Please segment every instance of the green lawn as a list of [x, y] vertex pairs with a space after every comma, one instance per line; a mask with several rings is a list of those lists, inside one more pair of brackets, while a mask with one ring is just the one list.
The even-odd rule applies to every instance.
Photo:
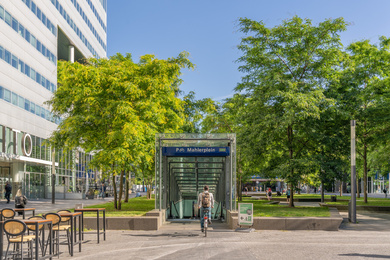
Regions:
[[[381, 198], [368, 198], [368, 203], [364, 203], [364, 198], [362, 197], [356, 199], [356, 205], [367, 206], [390, 206], [390, 201], [389, 199]], [[330, 205], [348, 205], [350, 198], [351, 197], [343, 196], [342, 199], [347, 199], [348, 201], [327, 202], [326, 203]], [[338, 195], [337, 199], [341, 198]]]
[[[331, 215], [327, 207], [301, 207], [289, 208], [288, 206], [271, 204], [267, 204], [269, 201], [253, 199], [248, 197], [244, 197], [242, 202], [254, 204], [254, 216], [257, 217], [328, 217]], [[108, 202], [104, 204], [100, 204], [86, 207], [95, 208], [93, 207], [106, 208], [106, 217], [144, 216], [149, 211], [155, 209], [155, 202], [154, 198], [147, 200], [146, 197], [135, 198], [129, 199], [129, 203], [122, 203], [122, 210], [115, 210], [113, 202]], [[368, 198], [368, 204], [363, 203], [363, 198], [359, 198], [357, 201], [357, 205], [384, 206], [390, 206], [390, 200], [382, 198]], [[302, 195], [295, 194], [294, 198], [320, 198], [320, 195], [310, 194], [300, 194]], [[348, 201], [327, 202], [327, 204], [342, 205], [348, 205]], [[337, 199], [341, 199], [350, 200], [350, 196], [337, 196]], [[83, 213], [87, 216], [95, 216], [96, 213]], [[329, 199], [331, 195], [326, 195], [325, 198]], [[284, 195], [280, 197], [286, 197]]]
[[253, 203], [254, 211], [254, 217], [330, 217], [330, 213], [328, 207], [297, 207], [291, 208], [285, 205], [269, 204], [268, 205], [269, 201], [245, 198], [242, 202], [245, 203]]
[[[109, 202], [102, 204], [87, 206], [85, 208], [106, 208], [106, 217], [123, 217], [140, 216], [144, 215], [155, 208], [155, 199], [153, 198], [149, 200], [145, 196], [137, 198], [131, 198], [128, 203], [121, 202], [122, 209], [117, 211], [114, 207], [114, 202]], [[96, 212], [85, 212], [83, 216], [89, 217], [96, 216]], [[74, 209], [71, 210], [74, 211]]]

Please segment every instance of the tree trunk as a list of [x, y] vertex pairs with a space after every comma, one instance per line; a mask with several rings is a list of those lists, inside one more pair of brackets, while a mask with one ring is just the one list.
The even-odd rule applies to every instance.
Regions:
[[321, 202], [324, 203], [324, 183], [321, 179]]
[[114, 198], [114, 208], [117, 209], [118, 209], [117, 196], [117, 192], [115, 178], [115, 174], [113, 174], [112, 177], [113, 186]]
[[125, 176], [126, 176], [125, 191], [125, 197], [124, 202], [128, 203], [129, 198], [129, 194], [130, 178], [130, 171], [128, 171]]
[[238, 201], [242, 201], [242, 176], [239, 176], [237, 185]]
[[126, 171], [122, 170], [120, 176], [119, 192], [118, 205], [118, 210], [121, 210], [121, 204], [123, 192], [123, 182], [124, 172]]
[[[289, 149], [289, 156], [290, 162], [293, 158], [293, 131], [292, 126], [289, 125], [287, 130]], [[293, 199], [295, 187], [295, 183], [291, 182], [290, 198], [289, 207], [294, 207], [294, 201]], [[291, 166], [290, 171], [290, 175], [292, 179], [294, 175], [294, 170]]]
[[342, 191], [343, 187], [343, 183], [344, 182], [340, 181], [339, 190], [340, 194], [340, 198], [343, 194], [343, 189]]
[[147, 186], [147, 198], [148, 200], [152, 198], [151, 193], [152, 195], [151, 190], [151, 186], [149, 183]]

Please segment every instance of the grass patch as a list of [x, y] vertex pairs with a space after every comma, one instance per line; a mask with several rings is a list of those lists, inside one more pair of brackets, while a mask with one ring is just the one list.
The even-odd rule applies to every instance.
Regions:
[[328, 207], [300, 207], [302, 206], [291, 208], [285, 205], [271, 204], [266, 204], [270, 201], [266, 201], [254, 199], [243, 199], [242, 203], [253, 203], [254, 213], [254, 217], [330, 217], [330, 213]]
[[[116, 210], [114, 207], [114, 202], [109, 202], [102, 204], [87, 206], [83, 208], [106, 208], [106, 217], [125, 217], [140, 216], [144, 216], [148, 212], [155, 208], [155, 199], [153, 198], [148, 200], [145, 195], [144, 197], [130, 198], [128, 203], [124, 203], [122, 200], [121, 206], [122, 210]], [[96, 212], [84, 212], [84, 217], [96, 217]], [[74, 212], [74, 209], [70, 210]]]
[[[381, 198], [368, 198], [368, 202], [366, 203], [364, 203], [364, 198], [362, 197], [360, 198], [356, 198], [356, 205], [361, 206], [390, 206], [390, 201], [389, 199]], [[345, 196], [341, 197], [344, 199], [348, 199], [348, 201], [327, 202], [326, 203], [330, 205], [345, 205], [347, 206], [350, 199], [350, 197]], [[339, 199], [339, 196], [336, 198]]]

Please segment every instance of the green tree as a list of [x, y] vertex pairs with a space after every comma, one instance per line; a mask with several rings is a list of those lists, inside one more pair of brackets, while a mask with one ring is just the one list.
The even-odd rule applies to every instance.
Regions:
[[158, 59], [152, 55], [146, 55], [141, 57], [138, 63], [133, 62], [130, 53], [125, 56], [118, 54], [107, 59], [88, 59], [86, 64], [63, 62], [58, 62], [58, 89], [48, 104], [51, 106], [53, 114], [62, 118], [57, 130], [53, 132], [50, 140], [56, 148], [72, 149], [79, 147], [88, 152], [94, 152], [93, 164], [113, 173], [113, 182], [115, 186], [115, 176], [120, 174], [119, 198], [117, 202], [116, 186], [114, 187], [116, 208], [121, 209], [121, 195], [123, 188], [123, 177], [126, 171], [130, 171], [133, 165], [138, 165], [146, 162], [152, 164], [154, 157], [154, 140], [156, 132], [170, 132], [177, 131], [183, 124], [183, 111], [182, 102], [177, 96], [180, 81], [181, 69], [194, 67], [189, 61], [187, 53], [181, 53], [178, 57], [165, 60]]
[[[297, 186], [302, 174], [306, 174], [312, 163], [308, 158], [312, 150], [312, 146], [309, 132], [312, 131], [311, 120], [320, 118], [321, 106], [328, 106], [334, 101], [326, 98], [323, 92], [328, 83], [338, 68], [341, 46], [339, 32], [346, 30], [346, 24], [342, 18], [324, 21], [314, 26], [308, 18], [304, 20], [295, 16], [272, 28], [267, 28], [263, 22], [259, 22], [244, 18], [240, 19], [240, 27], [245, 36], [238, 47], [244, 54], [238, 61], [242, 63], [238, 70], [246, 74], [236, 89], [245, 96], [245, 111], [242, 115], [243, 137], [242, 143], [250, 144], [245, 154], [250, 157], [252, 164], [260, 167], [261, 172], [269, 176], [285, 178], [292, 185], [292, 189]], [[292, 192], [289, 206], [294, 206]]]
[[374, 151], [377, 144], [383, 142], [383, 137], [387, 136], [390, 128], [388, 110], [389, 104], [389, 87], [388, 87], [390, 68], [390, 39], [381, 36], [379, 45], [372, 44], [367, 40], [356, 42], [348, 46], [349, 62], [345, 68], [344, 75], [342, 80], [343, 88], [348, 88], [348, 102], [344, 109], [350, 113], [351, 119], [357, 120], [356, 132], [357, 138], [357, 146], [358, 162], [361, 160], [364, 186], [363, 190], [364, 196], [364, 202], [367, 203], [367, 180], [369, 168], [369, 154]]

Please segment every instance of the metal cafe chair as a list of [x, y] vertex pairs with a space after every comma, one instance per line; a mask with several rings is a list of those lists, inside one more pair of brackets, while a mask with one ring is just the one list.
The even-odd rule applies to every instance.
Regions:
[[[60, 243], [59, 238], [59, 233], [62, 231], [66, 231], [67, 235], [67, 239], [66, 243], [68, 246], [69, 253], [71, 251], [70, 248], [70, 225], [60, 225], [60, 224], [62, 220], [61, 216], [57, 213], [48, 213], [43, 216], [47, 219], [52, 220], [53, 228], [53, 238], [55, 250], [59, 258], [59, 247]], [[45, 253], [48, 245], [48, 242], [47, 241], [45, 248]], [[52, 235], [51, 233], [50, 236]]]
[[3, 228], [7, 238], [8, 242], [7, 251], [6, 249], [5, 259], [7, 259], [8, 254], [10, 245], [12, 244], [14, 245], [13, 250], [10, 254], [14, 257], [20, 255], [20, 258], [23, 259], [23, 244], [28, 242], [28, 248], [27, 252], [28, 258], [32, 259], [33, 253], [33, 243], [35, 236], [29, 235], [26, 234], [27, 227], [25, 223], [19, 220], [15, 219], [9, 219], [4, 222]]
[[3, 208], [1, 212], [2, 218], [3, 219], [5, 220], [10, 219], [14, 219], [15, 215], [15, 211], [11, 208], [4, 208], [4, 210]]
[[[38, 230], [36, 230], [36, 226], [34, 225], [27, 225], [28, 233], [31, 231], [32, 232], [35, 234], [35, 232], [39, 232], [39, 233], [38, 237], [42, 237], [41, 236], [43, 225], [38, 225]], [[34, 216], [27, 218], [30, 220], [41, 220], [45, 218], [41, 216], [40, 216]], [[44, 241], [39, 240], [39, 245], [41, 249], [42, 253], [43, 256], [44, 254], [44, 249], [43, 244], [44, 246]]]

